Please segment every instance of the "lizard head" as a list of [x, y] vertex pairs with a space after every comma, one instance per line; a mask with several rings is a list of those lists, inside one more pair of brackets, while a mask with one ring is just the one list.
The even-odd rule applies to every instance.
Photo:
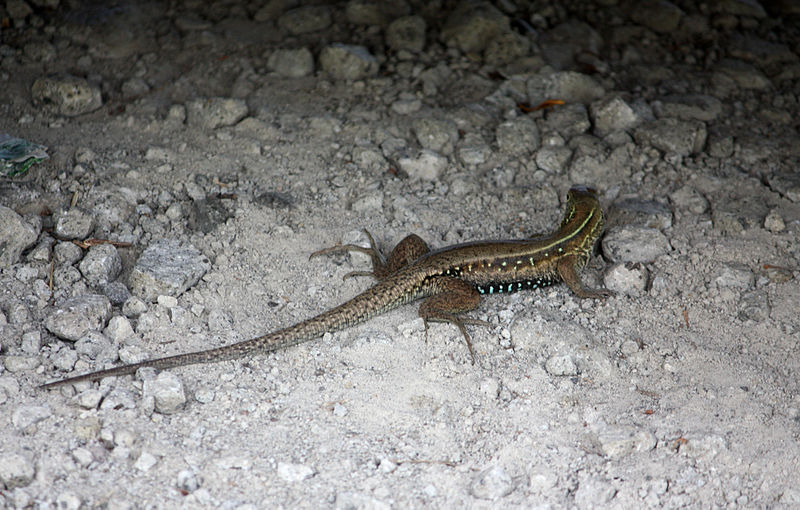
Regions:
[[561, 224], [561, 230], [573, 233], [572, 240], [572, 247], [587, 260], [594, 244], [600, 236], [604, 227], [604, 220], [596, 189], [583, 185], [577, 185], [570, 188], [567, 194], [567, 204], [564, 218]]

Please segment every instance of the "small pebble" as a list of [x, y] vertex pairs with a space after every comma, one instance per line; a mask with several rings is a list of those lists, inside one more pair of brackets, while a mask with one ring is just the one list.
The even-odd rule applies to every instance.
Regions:
[[7, 267], [18, 262], [23, 251], [34, 244], [37, 238], [38, 232], [16, 212], [8, 207], [0, 206], [0, 247], [0, 267]]
[[277, 49], [270, 55], [267, 61], [267, 68], [271, 71], [275, 72], [278, 76], [289, 78], [298, 78], [312, 74], [314, 70], [314, 59], [311, 51], [306, 47], [295, 49]]
[[157, 464], [158, 460], [154, 455], [146, 451], [142, 451], [134, 464], [134, 468], [141, 472], [147, 472]]
[[11, 414], [11, 422], [17, 430], [24, 433], [33, 427], [38, 423], [48, 418], [53, 414], [51, 410], [48, 406], [28, 405], [19, 405]]
[[424, 49], [426, 40], [426, 23], [423, 17], [415, 15], [398, 18], [387, 27], [386, 34], [386, 39], [387, 45], [395, 51], [399, 51], [403, 50], [418, 53]]
[[495, 465], [481, 471], [473, 481], [470, 487], [470, 491], [474, 497], [485, 500], [494, 501], [498, 500], [512, 493], [516, 487], [514, 481], [509, 475], [503, 467]]
[[71, 208], [71, 209], [60, 211], [55, 215], [55, 234], [58, 238], [69, 240], [75, 239], [82, 240], [88, 238], [95, 224], [94, 219], [91, 215], [77, 208]]
[[361, 46], [348, 45], [337, 43], [323, 48], [320, 54], [319, 61], [322, 69], [335, 79], [340, 80], [354, 81], [377, 74], [379, 66], [377, 59], [365, 47]]
[[640, 452], [652, 450], [656, 445], [656, 438], [651, 432], [630, 426], [606, 425], [597, 432], [597, 440], [605, 456], [613, 458], [618, 458], [632, 454], [636, 452]]
[[220, 97], [212, 97], [214, 98], [192, 99], [186, 103], [187, 124], [208, 130], [212, 130], [221, 127], [234, 125], [246, 116], [248, 112], [248, 108], [246, 102], [240, 99]]
[[159, 295], [168, 295], [177, 296], [195, 284], [211, 267], [210, 263], [206, 257], [191, 245], [182, 244], [173, 240], [164, 239], [153, 242], [145, 249], [137, 261], [129, 278], [132, 293], [147, 301], [155, 301]]
[[286, 11], [278, 20], [278, 25], [285, 30], [294, 35], [304, 34], [319, 31], [324, 29], [331, 25], [332, 20], [332, 16], [330, 8], [324, 5], [313, 5], [300, 7]]
[[105, 335], [112, 341], [117, 344], [123, 343], [128, 338], [134, 335], [133, 327], [127, 317], [117, 315], [110, 319], [107, 326], [104, 331]]
[[38, 78], [34, 82], [31, 88], [31, 97], [35, 105], [39, 106], [50, 112], [71, 117], [91, 112], [100, 108], [103, 104], [100, 87], [89, 83], [86, 79], [67, 74], [57, 74]]
[[183, 470], [178, 473], [176, 481], [176, 486], [182, 490], [190, 493], [196, 491], [201, 485], [201, 480], [195, 472], [190, 470]]
[[77, 397], [77, 402], [80, 407], [84, 409], [96, 409], [100, 403], [104, 395], [101, 391], [92, 388], [81, 392]]
[[145, 397], [152, 396], [155, 406], [155, 410], [162, 414], [172, 414], [180, 410], [186, 401], [186, 396], [183, 384], [177, 375], [167, 371], [161, 373], [154, 379], [145, 381], [143, 393]]
[[781, 216], [777, 211], [773, 209], [769, 213], [766, 217], [764, 223], [764, 227], [769, 231], [774, 233], [778, 233], [784, 231], [786, 227], [784, 220]]
[[54, 248], [54, 255], [56, 264], [60, 266], [63, 265], [70, 265], [80, 260], [83, 254], [82, 249], [72, 242], [60, 241], [62, 242], [57, 242]]
[[25, 487], [31, 484], [34, 478], [35, 472], [35, 465], [28, 457], [17, 453], [3, 452], [0, 456], [0, 482], [6, 489], [11, 490], [20, 487]]
[[535, 122], [525, 116], [514, 120], [503, 122], [496, 128], [495, 135], [500, 152], [510, 155], [515, 155], [531, 153], [535, 152], [540, 146], [540, 135], [539, 130]]
[[83, 447], [79, 447], [74, 449], [71, 453], [74, 460], [82, 467], [88, 467], [94, 460], [93, 456], [90, 450]]
[[455, 47], [465, 53], [476, 53], [484, 50], [492, 38], [505, 31], [509, 30], [510, 21], [504, 14], [490, 3], [485, 1], [459, 2], [456, 8], [450, 12], [440, 33], [440, 38], [446, 45]]
[[293, 483], [299, 482], [314, 476], [315, 472], [311, 467], [302, 464], [298, 464], [279, 462], [277, 468], [277, 475], [286, 482]]
[[557, 376], [574, 376], [578, 374], [578, 368], [570, 355], [566, 354], [559, 355], [555, 355], [548, 358], [545, 363], [545, 369], [550, 375]]
[[447, 158], [429, 150], [422, 150], [416, 158], [412, 158], [406, 157], [398, 159], [398, 164], [401, 170], [407, 173], [410, 178], [431, 181], [438, 181], [449, 163]]
[[725, 288], [748, 289], [752, 288], [755, 282], [755, 276], [750, 268], [741, 264], [726, 263], [721, 265], [714, 273], [713, 282], [718, 288]]
[[653, 228], [630, 227], [626, 225], [609, 229], [602, 242], [603, 252], [612, 262], [649, 262], [671, 251], [671, 247], [667, 238], [661, 231]]
[[101, 330], [106, 323], [111, 313], [111, 303], [106, 296], [95, 294], [87, 294], [70, 298], [61, 303], [45, 320], [45, 327], [52, 333], [61, 338], [74, 341], [79, 339], [91, 330]]
[[112, 244], [105, 243], [96, 246], [92, 246], [79, 265], [79, 269], [90, 285], [97, 287], [104, 285], [117, 278], [122, 268], [122, 262], [119, 254], [116, 248]]
[[640, 295], [646, 290], [649, 277], [649, 272], [646, 266], [640, 263], [629, 263], [616, 263], [606, 270], [603, 281], [606, 288], [613, 291], [621, 294], [636, 295]]

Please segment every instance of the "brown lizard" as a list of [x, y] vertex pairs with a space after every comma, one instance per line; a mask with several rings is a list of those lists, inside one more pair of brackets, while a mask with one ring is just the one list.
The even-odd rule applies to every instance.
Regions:
[[148, 367], [164, 369], [193, 364], [223, 361], [281, 349], [364, 322], [373, 317], [415, 300], [425, 298], [418, 311], [427, 326], [428, 320], [454, 323], [463, 334], [474, 362], [474, 351], [465, 324], [486, 324], [482, 321], [459, 317], [461, 313], [476, 309], [483, 294], [513, 293], [519, 290], [543, 287], [562, 281], [580, 298], [603, 298], [612, 294], [607, 289], [591, 289], [584, 286], [577, 272], [587, 264], [604, 225], [603, 214], [594, 189], [577, 185], [569, 190], [565, 215], [558, 229], [551, 234], [530, 239], [469, 242], [431, 251], [423, 240], [415, 234], [409, 235], [398, 244], [386, 260], [377, 248], [372, 236], [367, 232], [371, 248], [352, 245], [340, 245], [313, 253], [310, 257], [340, 251], [359, 251], [371, 256], [373, 271], [349, 273], [346, 277], [368, 275], [377, 278], [376, 284], [344, 303], [307, 320], [252, 339], [217, 348], [154, 359], [76, 376], [44, 384], [42, 388], [135, 373], [139, 368]]

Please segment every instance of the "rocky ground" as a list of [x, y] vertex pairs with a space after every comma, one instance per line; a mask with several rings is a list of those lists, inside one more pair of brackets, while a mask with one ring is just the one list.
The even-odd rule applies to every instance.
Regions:
[[[653, 1], [402, 1], [104, 2], [9, 0], [0, 9], [0, 131], [47, 147], [49, 158], [12, 177], [7, 167], [0, 179], [0, 505], [15, 508], [297, 508], [517, 507], [558, 508], [789, 507], [800, 504], [800, 172], [800, 7], [791, 1], [722, 0], [708, 3]], [[456, 327], [434, 323], [427, 333], [412, 304], [355, 327], [275, 354], [42, 390], [36, 385], [92, 370], [240, 341], [294, 323], [338, 304], [369, 286], [369, 279], [341, 277], [369, 265], [359, 254], [308, 259], [310, 252], [342, 242], [364, 243], [366, 226], [386, 251], [411, 231], [435, 247], [484, 238], [517, 238], [552, 230], [563, 215], [565, 191], [577, 182], [598, 187], [610, 224], [583, 278], [617, 292], [605, 301], [577, 299], [565, 285], [485, 299], [473, 316], [492, 325], [470, 328], [477, 353], [474, 365]]]

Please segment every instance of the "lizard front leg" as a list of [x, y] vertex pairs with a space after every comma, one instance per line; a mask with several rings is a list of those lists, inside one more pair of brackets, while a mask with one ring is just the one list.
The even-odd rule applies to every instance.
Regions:
[[557, 267], [558, 272], [562, 280], [567, 284], [574, 294], [581, 298], [606, 298], [615, 294], [610, 289], [601, 288], [596, 289], [587, 287], [583, 284], [577, 271], [578, 261], [577, 256], [566, 256], [559, 261]]

